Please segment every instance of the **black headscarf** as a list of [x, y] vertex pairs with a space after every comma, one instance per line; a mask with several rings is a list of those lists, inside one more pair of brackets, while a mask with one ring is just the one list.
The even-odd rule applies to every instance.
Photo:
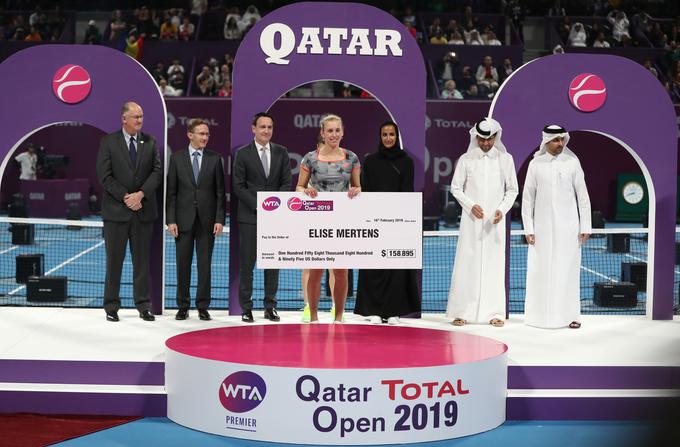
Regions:
[[[379, 131], [379, 137], [378, 152], [380, 156], [391, 160], [405, 156], [405, 152], [401, 148], [399, 132], [398, 126], [392, 120], [388, 120], [381, 124]], [[392, 148], [388, 148], [383, 145], [381, 135], [383, 128], [389, 125], [394, 127], [396, 132], [396, 139], [395, 144]]]

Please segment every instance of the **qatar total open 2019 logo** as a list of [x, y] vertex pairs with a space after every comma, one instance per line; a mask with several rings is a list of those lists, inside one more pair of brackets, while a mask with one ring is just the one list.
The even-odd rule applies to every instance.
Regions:
[[238, 371], [226, 377], [220, 386], [219, 393], [219, 398], [221, 403], [224, 408], [234, 413], [243, 413], [254, 409], [264, 400], [266, 393], [266, 385], [262, 377], [253, 372], [247, 371]]
[[53, 76], [52, 85], [53, 92], [58, 99], [67, 104], [75, 104], [81, 102], [89, 95], [92, 84], [89, 72], [79, 65], [69, 64], [58, 69]]
[[602, 107], [606, 99], [606, 87], [604, 81], [597, 75], [589, 73], [582, 73], [574, 78], [571, 82], [569, 88], [569, 98], [572, 105], [581, 112], [593, 112]]

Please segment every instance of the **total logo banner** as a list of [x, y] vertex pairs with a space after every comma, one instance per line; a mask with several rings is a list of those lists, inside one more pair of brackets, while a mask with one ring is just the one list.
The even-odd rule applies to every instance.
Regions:
[[168, 393], [168, 417], [179, 424], [202, 431], [233, 437], [283, 443], [360, 445], [423, 442], [461, 437], [495, 428], [505, 421], [507, 381], [507, 354], [478, 362], [422, 368], [403, 368], [372, 370], [294, 368], [233, 364], [207, 359], [190, 358], [170, 351], [166, 363], [166, 386]]

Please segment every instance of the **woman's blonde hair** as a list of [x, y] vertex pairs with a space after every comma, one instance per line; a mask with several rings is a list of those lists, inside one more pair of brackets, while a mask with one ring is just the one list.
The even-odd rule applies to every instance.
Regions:
[[342, 120], [338, 115], [332, 114], [326, 114], [319, 120], [321, 130], [323, 130], [326, 123], [330, 121], [339, 121], [342, 128], [344, 129], [344, 126]]

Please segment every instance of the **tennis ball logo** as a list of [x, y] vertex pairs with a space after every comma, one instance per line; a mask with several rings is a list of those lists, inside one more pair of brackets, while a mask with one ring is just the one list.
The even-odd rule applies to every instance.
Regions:
[[58, 69], [54, 75], [52, 83], [53, 92], [61, 101], [70, 104], [75, 104], [81, 102], [89, 95], [91, 88], [91, 81], [89, 73], [82, 67], [78, 65], [70, 64]]
[[292, 197], [287, 201], [287, 205], [290, 210], [295, 211], [299, 211], [302, 207], [303, 203], [301, 199], [297, 197]]
[[577, 76], [571, 81], [569, 89], [569, 96], [571, 104], [580, 111], [585, 112], [592, 112], [597, 110], [602, 107], [606, 99], [606, 87], [602, 79], [596, 75], [588, 73], [584, 73]]

